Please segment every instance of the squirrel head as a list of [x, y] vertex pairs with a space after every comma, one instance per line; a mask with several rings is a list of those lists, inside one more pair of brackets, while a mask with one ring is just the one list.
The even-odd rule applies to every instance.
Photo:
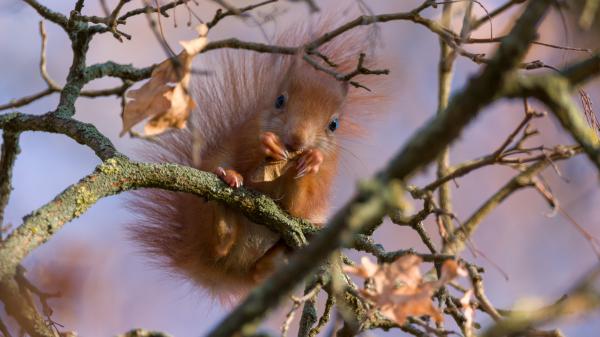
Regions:
[[282, 81], [266, 100], [261, 123], [262, 132], [269, 131], [275, 133], [281, 140], [289, 152], [299, 152], [313, 148], [317, 148], [327, 155], [336, 151], [336, 137], [344, 121], [343, 107], [348, 93], [348, 87], [347, 83], [339, 81], [332, 76], [313, 68], [302, 60], [296, 59], [290, 66]]

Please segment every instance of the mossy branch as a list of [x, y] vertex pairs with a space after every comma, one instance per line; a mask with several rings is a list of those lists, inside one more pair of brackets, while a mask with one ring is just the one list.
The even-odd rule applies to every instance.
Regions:
[[20, 151], [19, 142], [20, 131], [5, 130], [3, 133], [3, 140], [0, 152], [0, 241], [2, 236], [1, 233], [3, 226], [4, 211], [9, 199], [12, 189], [11, 185], [13, 168], [16, 158]]
[[95, 126], [91, 124], [85, 123], [69, 118], [64, 118], [48, 114], [40, 115], [30, 115], [17, 112], [0, 115], [0, 128], [9, 131], [40, 131], [63, 134], [74, 140], [91, 148], [100, 159], [104, 160], [120, 155], [110, 140], [99, 132]]
[[48, 326], [44, 320], [38, 313], [29, 295], [23, 292], [27, 290], [22, 289], [15, 279], [10, 278], [0, 281], [0, 296], [2, 299], [6, 313], [14, 318], [25, 332], [32, 337], [55, 337], [54, 331]]
[[310, 222], [292, 217], [280, 209], [271, 198], [243, 188], [232, 190], [213, 174], [188, 167], [174, 164], [154, 164], [134, 162], [124, 157], [113, 157], [98, 166], [95, 171], [61, 193], [53, 200], [24, 218], [23, 223], [8, 237], [0, 248], [0, 281], [12, 276], [16, 267], [29, 252], [45, 242], [66, 223], [80, 216], [99, 199], [129, 190], [144, 188], [159, 188], [174, 191], [191, 193], [204, 198], [221, 202], [239, 210], [251, 220], [260, 223], [281, 234], [287, 245], [294, 248], [302, 247], [307, 242], [304, 233], [313, 233], [317, 230]]

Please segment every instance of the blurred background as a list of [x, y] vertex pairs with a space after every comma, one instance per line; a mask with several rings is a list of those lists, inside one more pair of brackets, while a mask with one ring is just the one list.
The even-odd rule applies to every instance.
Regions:
[[[101, 200], [81, 217], [68, 224], [47, 243], [35, 251], [24, 261], [29, 275], [42, 290], [62, 292], [62, 298], [51, 300], [55, 321], [83, 336], [111, 336], [139, 327], [164, 331], [179, 337], [201, 336], [217, 323], [229, 309], [189, 284], [153, 267], [126, 237], [125, 225], [136, 216], [124, 208], [126, 193]], [[546, 203], [534, 190], [525, 190], [515, 194], [498, 208], [481, 225], [471, 241], [483, 253], [476, 256], [465, 250], [464, 257], [486, 268], [484, 278], [488, 296], [499, 308], [511, 308], [522, 298], [552, 302], [558, 299], [581, 275], [599, 260], [589, 243], [564, 215], [546, 216], [551, 211]], [[370, 176], [383, 165], [436, 110], [439, 45], [437, 36], [420, 26], [409, 22], [393, 22], [380, 25], [379, 51], [385, 67], [392, 71], [389, 81], [392, 102], [386, 112], [366, 124], [368, 135], [347, 144], [353, 155], [344, 156], [332, 198], [334, 209], [344, 203], [354, 190], [356, 180]], [[23, 216], [49, 201], [58, 193], [92, 171], [99, 161], [92, 151], [61, 135], [27, 132], [21, 135], [22, 151], [17, 160], [14, 175], [14, 190], [7, 208], [5, 222], [18, 227]], [[39, 16], [21, 1], [1, 0], [0, 5], [0, 104], [46, 88], [38, 69], [40, 55]], [[583, 155], [559, 164], [564, 180], [549, 168], [543, 174], [566, 212], [592, 235], [600, 238], [600, 197], [597, 172]], [[451, 163], [457, 163], [492, 152], [520, 122], [523, 112], [521, 101], [502, 101], [491, 106], [467, 129], [451, 149]], [[134, 38], [121, 44], [108, 34], [94, 38], [88, 57], [88, 64], [111, 60], [141, 67], [164, 60], [165, 55], [143, 16], [138, 16], [120, 28]], [[512, 169], [492, 167], [476, 171], [453, 184], [454, 208], [459, 220], [465, 220], [486, 199], [515, 174]], [[125, 154], [134, 156], [141, 140], [118, 136], [121, 127], [119, 98], [107, 97], [95, 99], [79, 98], [76, 119], [95, 124]], [[572, 13], [553, 10], [540, 29], [540, 41], [597, 50], [600, 43], [597, 26], [586, 33], [579, 31], [575, 22], [580, 12], [576, 3]], [[70, 64], [71, 52], [67, 37], [57, 26], [46, 22], [48, 34], [48, 72], [55, 81], [63, 84]], [[281, 1], [254, 12], [256, 18], [278, 12], [275, 20], [263, 25], [268, 37], [288, 25], [311, 18], [305, 3]], [[265, 42], [263, 34], [251, 21], [231, 17], [221, 22], [209, 35], [210, 40], [230, 37]], [[389, 250], [413, 247], [425, 253], [425, 249], [411, 229], [385, 224], [374, 235]], [[530, 145], [572, 144], [571, 140], [551, 116], [532, 122], [542, 133], [530, 141]], [[597, 312], [579, 319], [563, 321], [548, 327], [561, 327], [568, 336], [599, 336], [600, 326]], [[526, 58], [558, 67], [588, 54], [534, 46]], [[194, 38], [195, 30], [186, 26], [187, 12], [182, 6], [177, 12], [178, 27], [174, 27], [172, 20], [164, 20], [166, 38], [176, 49], [178, 40]], [[480, 68], [469, 60], [458, 56], [452, 88], [456, 91]], [[405, 11], [418, 6], [418, 1], [381, 1], [366, 2], [374, 13]], [[335, 9], [352, 20], [358, 12], [359, 1], [318, 1], [326, 13]], [[55, 108], [59, 95], [53, 95], [16, 110], [39, 115]], [[516, 8], [493, 20], [494, 36], [505, 34], [520, 11]], [[191, 5], [194, 12], [207, 21], [217, 8], [210, 1], [200, 1], [200, 6]], [[600, 81], [596, 80], [584, 86], [596, 107], [600, 105]], [[72, 9], [73, 1], [47, 0], [42, 3], [65, 14]], [[103, 15], [98, 0], [86, 0], [84, 15]], [[421, 187], [433, 178], [435, 172], [431, 167], [411, 182]], [[277, 331], [283, 319], [281, 311], [270, 315], [266, 328]], [[86, 88], [96, 89], [121, 84], [116, 80], [104, 79], [93, 82]], [[494, 45], [468, 45], [468, 51], [492, 53]], [[487, 23], [473, 33], [473, 37], [489, 37], [490, 27]], [[440, 18], [441, 7], [423, 12], [428, 18]], [[434, 218], [426, 220], [427, 229], [437, 238]], [[489, 10], [501, 5], [501, 1], [480, 1]], [[140, 7], [142, 1], [132, 1], [124, 10]], [[462, 22], [462, 10], [456, 10], [455, 23]], [[478, 5], [474, 11], [481, 17], [485, 13]], [[106, 0], [111, 8], [118, 2]], [[249, 2], [231, 2], [242, 6]]]

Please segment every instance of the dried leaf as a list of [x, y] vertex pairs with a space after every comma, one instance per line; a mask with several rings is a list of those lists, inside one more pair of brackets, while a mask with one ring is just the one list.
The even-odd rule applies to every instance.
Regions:
[[195, 106], [195, 102], [189, 95], [189, 84], [191, 77], [192, 63], [193, 57], [199, 53], [205, 46], [207, 42], [205, 25], [200, 25], [197, 29], [199, 34], [198, 38], [188, 41], [179, 41], [184, 49], [176, 58], [176, 60], [167, 59], [157, 66], [152, 73], [150, 80], [138, 89], [129, 91], [126, 96], [132, 99], [125, 104], [122, 118], [123, 122], [123, 129], [120, 134], [122, 136], [134, 126], [149, 117], [150, 119], [144, 128], [145, 135], [157, 135], [171, 127], [184, 128], [191, 111]]
[[365, 278], [371, 277], [378, 271], [379, 267], [377, 264], [370, 261], [369, 258], [363, 256], [361, 259], [361, 265], [355, 266], [344, 266], [343, 268], [344, 272], [358, 275]]
[[292, 166], [292, 161], [282, 160], [280, 161], [272, 161], [266, 162], [258, 168], [250, 178], [252, 182], [268, 182], [272, 181], [276, 179], [282, 175]]
[[455, 262], [450, 260], [445, 262], [442, 268], [442, 277], [438, 280], [430, 282], [424, 282], [419, 267], [422, 261], [417, 255], [408, 255], [400, 258], [392, 263], [380, 265], [374, 263], [364, 256], [361, 260], [361, 265], [355, 266], [345, 266], [344, 271], [373, 280], [367, 283], [367, 288], [359, 290], [361, 294], [373, 304], [384, 316], [400, 325], [404, 324], [407, 318], [411, 316], [429, 316], [439, 323], [443, 322], [443, 317], [440, 311], [434, 304], [431, 298], [437, 289], [456, 277], [466, 275], [466, 271]]
[[295, 165], [295, 161], [301, 153], [301, 151], [296, 152], [288, 152], [288, 160], [269, 161], [265, 161], [263, 165], [259, 166], [255, 171], [250, 177], [251, 181], [256, 183], [263, 182], [269, 182], [275, 180], [287, 172], [288, 169]]
[[446, 284], [458, 276], [463, 277], [468, 277], [468, 271], [455, 260], [446, 260], [442, 266], [441, 271], [441, 276], [439, 282], [441, 282], [440, 286]]

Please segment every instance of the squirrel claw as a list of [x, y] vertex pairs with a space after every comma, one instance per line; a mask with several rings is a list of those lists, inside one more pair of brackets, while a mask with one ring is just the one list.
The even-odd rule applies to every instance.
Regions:
[[297, 171], [298, 171], [294, 179], [298, 179], [308, 174], [313, 173], [318, 173], [318, 172], [323, 161], [323, 156], [320, 150], [316, 149], [310, 149], [302, 154], [300, 158], [296, 167]]
[[271, 132], [264, 132], [260, 137], [261, 144], [261, 148], [264, 154], [268, 157], [270, 157], [276, 160], [288, 160], [288, 154], [284, 146], [277, 135]]
[[234, 170], [227, 169], [226, 171], [223, 167], [217, 167], [214, 173], [223, 181], [227, 184], [232, 188], [238, 188], [242, 186], [243, 184], [243, 177], [239, 173]]

